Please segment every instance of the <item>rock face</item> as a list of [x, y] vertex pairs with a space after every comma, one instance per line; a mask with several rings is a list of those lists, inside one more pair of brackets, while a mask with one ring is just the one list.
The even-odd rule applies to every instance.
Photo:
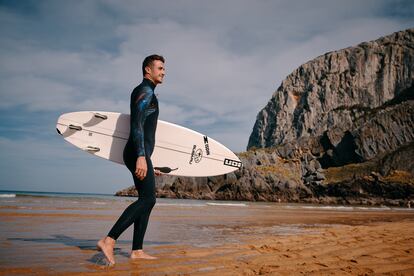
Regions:
[[392, 100], [375, 109], [365, 111], [364, 114], [354, 120], [353, 125], [346, 128], [341, 125], [334, 126], [323, 134], [319, 140], [323, 148], [319, 153], [324, 155], [319, 160], [324, 168], [335, 166], [340, 166], [352, 163], [357, 163], [364, 162], [396, 150], [414, 140], [414, 92], [412, 87], [401, 93]]
[[[157, 179], [157, 197], [233, 200], [355, 204], [407, 206], [414, 204], [414, 28], [369, 42], [321, 56], [299, 67], [284, 80], [267, 105], [258, 115], [248, 145], [248, 151], [239, 154], [244, 167], [235, 173], [209, 178], [187, 178], [163, 176]], [[135, 188], [130, 187], [117, 195], [137, 195]]]
[[351, 127], [354, 121], [368, 111], [376, 108], [391, 100], [407, 89], [413, 86], [414, 72], [414, 29], [409, 29], [369, 42], [362, 43], [357, 46], [333, 52], [328, 53], [304, 64], [298, 68], [285, 79], [270, 100], [265, 108], [259, 113], [248, 143], [248, 149], [255, 147], [259, 148], [270, 147], [293, 141], [301, 137], [309, 137], [322, 135], [333, 127], [340, 126], [344, 129]]

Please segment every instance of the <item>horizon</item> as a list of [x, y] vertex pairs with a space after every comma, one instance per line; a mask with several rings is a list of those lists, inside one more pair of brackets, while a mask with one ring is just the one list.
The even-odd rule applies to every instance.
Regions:
[[0, 190], [0, 194], [5, 194], [5, 192], [9, 192], [11, 193], [15, 192], [22, 193], [44, 193], [63, 194], [71, 194], [90, 195], [103, 195], [108, 196], [106, 195], [113, 196], [115, 195], [113, 194], [105, 194], [97, 193], [79, 192], [67, 192], [49, 191], [45, 191], [27, 190]]

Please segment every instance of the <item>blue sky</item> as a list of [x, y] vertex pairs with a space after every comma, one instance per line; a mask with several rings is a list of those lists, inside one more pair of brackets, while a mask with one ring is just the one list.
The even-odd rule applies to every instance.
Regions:
[[75, 1], [12, 1], [0, 1], [0, 190], [21, 190], [67, 192], [111, 193], [133, 184], [130, 174], [124, 167], [87, 154], [66, 143], [55, 131], [56, 120], [61, 113], [83, 110], [102, 110], [129, 113], [129, 93], [142, 79], [140, 68], [143, 57], [156, 52], [165, 56], [167, 72], [165, 83], [157, 88], [160, 102], [160, 119], [183, 125], [209, 135], [236, 152], [244, 151], [257, 114], [266, 104], [283, 79], [300, 65], [327, 52], [344, 48], [401, 30], [414, 27], [414, 1], [264, 1], [109, 1]]

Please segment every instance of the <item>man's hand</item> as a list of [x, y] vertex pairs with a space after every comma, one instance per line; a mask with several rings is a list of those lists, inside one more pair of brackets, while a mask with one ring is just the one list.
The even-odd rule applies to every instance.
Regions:
[[154, 172], [155, 176], [160, 176], [164, 174], [159, 170], [157, 169], [154, 169]]
[[136, 168], [135, 173], [136, 177], [140, 180], [142, 180], [146, 177], [147, 173], [147, 165], [146, 161], [145, 156], [139, 156], [136, 162]]

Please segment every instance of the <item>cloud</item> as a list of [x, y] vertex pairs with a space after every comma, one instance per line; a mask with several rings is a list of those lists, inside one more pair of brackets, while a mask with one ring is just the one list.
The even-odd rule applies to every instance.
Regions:
[[[221, 122], [220, 117], [226, 116], [243, 119], [252, 118], [266, 102], [283, 78], [302, 63], [325, 52], [352, 45], [353, 41], [358, 42], [397, 30], [400, 24], [388, 19], [376, 19], [375, 14], [385, 5], [381, 2], [373, 8], [373, 2], [334, 5], [329, 2], [303, 3], [298, 7], [297, 3], [276, 2], [240, 3], [226, 0], [216, 7], [210, 4], [171, 5], [166, 3], [154, 9], [153, 1], [144, 1], [137, 5], [132, 3], [123, 5], [110, 1], [102, 2], [81, 2], [79, 8], [72, 5], [41, 5], [39, 14], [45, 15], [47, 9], [56, 15], [47, 15], [46, 19], [55, 22], [59, 16], [58, 25], [72, 24], [77, 27], [88, 23], [94, 31], [98, 20], [109, 26], [108, 39], [119, 39], [117, 51], [109, 52], [99, 48], [92, 49], [43, 49], [33, 46], [12, 48], [17, 50], [2, 51], [3, 74], [7, 76], [3, 81], [3, 107], [24, 104], [30, 110], [58, 110], [64, 106], [87, 108], [92, 107], [94, 102], [103, 107], [114, 106], [119, 110], [127, 110], [124, 100], [140, 78], [139, 62], [147, 55], [156, 52], [164, 54], [167, 59], [167, 74], [166, 83], [157, 89], [169, 103], [179, 109], [184, 104], [188, 105], [181, 121], [189, 121], [191, 113], [187, 108], [206, 110], [210, 117], [216, 117], [210, 122]], [[13, 99], [12, 95], [25, 94], [20, 84], [27, 78], [33, 91], [33, 102], [20, 95]], [[85, 9], [91, 12], [90, 19], [81, 15], [77, 23], [67, 14], [67, 9], [82, 14]], [[124, 12], [130, 16], [116, 24], [112, 19]], [[50, 105], [43, 92], [50, 88], [53, 93]], [[99, 18], [110, 10], [112, 15], [103, 20]], [[102, 36], [100, 32], [90, 35], [98, 37]], [[15, 17], [13, 23], [19, 22]], [[367, 19], [361, 18], [364, 14]]]
[[0, 108], [10, 108], [16, 106], [22, 105], [26, 106], [28, 111], [35, 111], [40, 110], [45, 111], [50, 110], [61, 109], [73, 102], [73, 95], [75, 92], [72, 87], [63, 84], [63, 83], [36, 77], [27, 76], [24, 78], [17, 76], [2, 80], [0, 84], [0, 89], [2, 92], [0, 96]]
[[22, 105], [26, 107], [28, 111], [39, 111], [66, 110], [80, 108], [106, 108], [115, 103], [117, 110], [127, 111], [129, 104], [127, 102], [129, 93], [134, 85], [135, 74], [130, 73], [125, 62], [117, 58], [111, 58], [108, 54], [100, 52], [96, 53], [86, 52], [75, 53], [61, 50], [57, 51], [27, 46], [13, 49], [1, 49], [0, 56], [2, 62], [0, 66], [0, 108], [9, 108]]

